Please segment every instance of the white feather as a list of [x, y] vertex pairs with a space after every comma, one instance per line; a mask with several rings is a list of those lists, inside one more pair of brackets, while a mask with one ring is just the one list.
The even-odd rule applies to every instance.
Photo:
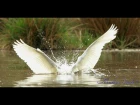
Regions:
[[37, 48], [38, 49], [33, 48], [26, 44], [20, 39], [20, 41], [18, 41], [14, 42], [13, 47], [18, 56], [27, 63], [27, 64], [33, 72], [37, 74], [40, 73], [57, 73], [57, 66], [54, 61], [50, 59], [46, 54], [39, 49]]
[[[33, 72], [37, 74], [42, 73], [57, 73], [59, 69], [58, 68], [54, 61], [49, 58], [46, 54], [39, 49], [38, 48], [36, 49], [26, 44], [20, 39], [20, 41], [18, 41], [14, 42], [13, 47], [15, 51], [20, 58], [24, 60]], [[89, 70], [93, 68], [99, 59], [102, 50], [104, 45], [107, 43], [108, 43], [114, 39], [115, 39], [116, 36], [115, 36], [118, 30], [116, 26], [115, 28], [115, 25], [112, 25], [109, 30], [100, 37], [90, 45], [78, 59], [76, 63], [74, 65], [71, 70], [72, 72], [76, 72], [82, 70]]]
[[107, 32], [105, 33], [91, 44], [84, 52], [79, 58], [78, 56], [78, 59], [74, 66], [73, 65], [72, 72], [76, 72], [82, 70], [89, 70], [93, 68], [94, 68], [94, 67], [99, 59], [99, 58], [101, 54], [101, 50], [102, 52], [103, 46], [107, 43], [108, 43], [117, 37], [115, 36], [118, 30], [116, 26], [115, 28], [115, 25], [111, 25], [111, 26]]

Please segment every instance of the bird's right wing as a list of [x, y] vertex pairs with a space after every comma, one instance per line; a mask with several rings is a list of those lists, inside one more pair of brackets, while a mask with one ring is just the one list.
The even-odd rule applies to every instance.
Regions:
[[37, 74], [44, 73], [57, 73], [57, 66], [54, 61], [49, 58], [46, 54], [39, 49], [38, 48], [36, 49], [26, 44], [21, 40], [19, 41], [14, 42], [13, 47], [18, 56], [23, 60], [24, 60], [25, 64], [26, 62], [27, 64], [33, 72]]

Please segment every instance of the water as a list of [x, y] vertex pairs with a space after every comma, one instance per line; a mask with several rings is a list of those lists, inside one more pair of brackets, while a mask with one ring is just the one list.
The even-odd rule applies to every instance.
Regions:
[[[113, 51], [107, 52], [109, 51], [103, 51], [101, 56], [98, 62], [95, 67], [96, 73], [85, 74], [65, 75], [47, 74], [49, 75], [37, 75], [33, 74], [29, 67], [12, 51], [11, 52], [7, 51], [0, 51], [0, 87], [140, 87], [140, 51]], [[82, 54], [82, 51], [74, 50], [76, 51], [53, 51], [55, 56], [58, 61], [60, 61], [63, 66], [63, 68], [65, 68], [72, 65], [76, 60], [79, 55]], [[53, 59], [55, 60], [50, 51], [45, 52]]]

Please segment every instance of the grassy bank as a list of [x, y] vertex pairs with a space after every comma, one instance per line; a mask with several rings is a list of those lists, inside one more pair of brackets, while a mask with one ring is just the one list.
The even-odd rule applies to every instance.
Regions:
[[111, 24], [115, 24], [118, 28], [119, 30], [116, 39], [114, 40], [110, 43], [106, 45], [104, 49], [110, 49], [115, 48], [119, 49], [132, 48], [138, 48], [140, 47], [139, 34], [140, 33], [139, 28], [140, 22], [140, 18], [0, 18], [0, 49], [12, 49], [12, 45], [15, 40], [17, 40], [21, 39], [31, 46], [42, 49], [70, 49], [68, 50], [75, 49], [83, 49], [87, 48], [90, 44], [100, 36], [106, 31], [107, 31]]

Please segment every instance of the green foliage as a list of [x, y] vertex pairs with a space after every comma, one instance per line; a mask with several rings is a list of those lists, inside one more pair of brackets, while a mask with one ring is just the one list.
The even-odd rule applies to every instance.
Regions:
[[[65, 28], [68, 28], [63, 26], [60, 18], [10, 18], [6, 21], [4, 21], [4, 27], [3, 27], [1, 36], [4, 36], [3, 39], [5, 43], [4, 47], [7, 46], [9, 47], [7, 48], [12, 48], [12, 43], [16, 40], [22, 39], [28, 44], [34, 47], [38, 47], [44, 49], [50, 48], [47, 46], [50, 46], [51, 48], [55, 48], [55, 43], [57, 43], [57, 42], [61, 36], [61, 34], [65, 33], [67, 29]], [[50, 43], [47, 45], [46, 41], [47, 42]]]
[[59, 43], [59, 48], [64, 49], [78, 49], [79, 48], [81, 43], [79, 39], [76, 35], [67, 33], [63, 34], [61, 39]]
[[29, 45], [36, 48], [47, 49], [51, 49], [49, 48], [56, 49], [70, 49], [77, 48], [80, 44], [79, 38], [74, 31], [79, 27], [79, 23], [78, 23], [77, 19], [61, 18], [9, 18], [5, 20], [3, 20], [4, 25], [2, 28], [0, 36], [1, 35], [0, 41], [1, 39], [3, 43], [4, 44], [2, 44], [5, 49], [11, 49], [12, 47], [13, 42], [16, 40], [22, 39], [23, 40]]
[[25, 20], [20, 18], [16, 19], [18, 18], [10, 18], [8, 22], [7, 23], [6, 25], [5, 23], [5, 29], [7, 29], [3, 31], [5, 32], [3, 33], [11, 35], [11, 37], [9, 37], [9, 40], [15, 39], [13, 40], [18, 39], [19, 39], [21, 35], [22, 36], [26, 35], [27, 28], [25, 27], [27, 27], [25, 23], [24, 25], [25, 21]]
[[11, 49], [14, 41], [17, 40], [21, 39], [31, 46], [37, 48], [37, 47], [43, 49], [51, 49], [49, 48], [56, 49], [85, 49], [95, 40], [99, 37], [105, 32], [106, 32], [111, 25], [112, 24], [114, 24], [119, 28], [116, 39], [106, 45], [104, 49], [119, 48], [117, 49], [132, 48], [135, 46], [139, 47], [140, 43], [138, 40], [140, 32], [139, 30], [140, 18], [0, 18], [0, 39], [1, 43], [0, 48], [9, 49]]
[[25, 31], [26, 33], [25, 27], [26, 29], [26, 25], [22, 23], [24, 23], [24, 20], [19, 18], [18, 19], [16, 18], [10, 18], [8, 19], [4, 19], [2, 20], [3, 24], [3, 28], [2, 26], [0, 37], [1, 35], [0, 39], [3, 44], [4, 42], [3, 46], [4, 48], [8, 48], [9, 49], [12, 44], [12, 41], [19, 38], [21, 36], [26, 34]]
[[94, 38], [93, 35], [89, 30], [85, 30], [82, 35], [82, 38], [83, 48], [87, 48], [87, 46], [88, 46], [98, 38], [100, 36], [98, 34], [94, 34]]

